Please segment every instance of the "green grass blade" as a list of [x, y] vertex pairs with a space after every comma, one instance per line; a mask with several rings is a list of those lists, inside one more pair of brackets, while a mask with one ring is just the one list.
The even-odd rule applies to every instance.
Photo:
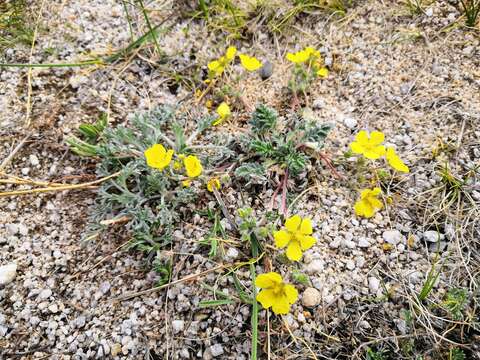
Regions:
[[227, 305], [232, 304], [234, 301], [230, 299], [222, 299], [220, 300], [212, 300], [202, 301], [199, 303], [199, 307], [202, 308], [213, 307]]
[[157, 52], [158, 57], [159, 56], [162, 54], [154, 29], [151, 24], [147, 13], [142, 0], [137, 0], [140, 6], [149, 30], [149, 31], [152, 35]]

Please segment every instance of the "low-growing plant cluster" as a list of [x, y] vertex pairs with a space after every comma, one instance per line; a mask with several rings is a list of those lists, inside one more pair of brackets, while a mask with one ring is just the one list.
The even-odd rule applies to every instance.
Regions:
[[[256, 335], [258, 320], [258, 302], [266, 309], [270, 309], [277, 315], [286, 314], [299, 297], [295, 284], [289, 284], [274, 267], [277, 262], [269, 261], [270, 265], [265, 273], [255, 274], [260, 258], [272, 259], [272, 249], [285, 250], [280, 256], [291, 267], [292, 277], [298, 284], [305, 284], [293, 263], [300, 263], [304, 252], [316, 244], [312, 221], [297, 214], [288, 216], [287, 187], [293, 192], [299, 192], [298, 183], [307, 179], [309, 169], [322, 166], [320, 154], [332, 125], [305, 119], [295, 113], [279, 116], [275, 110], [264, 105], [258, 105], [250, 118], [248, 130], [241, 136], [229, 136], [217, 131], [218, 117], [199, 116], [194, 130], [186, 131], [192, 122], [175, 109], [164, 108], [133, 118], [127, 126], [109, 127], [103, 117], [96, 124], [80, 126], [81, 137], [72, 137], [68, 141], [73, 151], [80, 155], [99, 158], [97, 172], [102, 176], [114, 173], [116, 177], [102, 184], [91, 217], [90, 238], [113, 225], [124, 224], [127, 233], [131, 238], [130, 245], [146, 252], [155, 269], [161, 273], [162, 283], [168, 280], [171, 266], [158, 256], [160, 249], [173, 242], [173, 232], [212, 196], [217, 201], [217, 208], [207, 210], [213, 224], [212, 233], [200, 243], [209, 247], [209, 257], [222, 256], [224, 244], [232, 244], [229, 239], [239, 234], [244, 252], [246, 248], [252, 259], [232, 265], [230, 273], [234, 278], [240, 300], [252, 306], [252, 330]], [[243, 207], [235, 214], [230, 214], [222, 197], [223, 189], [241, 184], [244, 191], [255, 193], [258, 185], [274, 190], [272, 204], [279, 195], [282, 201], [278, 212], [273, 211], [259, 218], [251, 208]], [[351, 145], [352, 151], [370, 159], [377, 159], [383, 156], [395, 170], [408, 171], [407, 167], [391, 149], [382, 145], [384, 138], [383, 133], [361, 131]], [[379, 198], [380, 188], [362, 190], [361, 198], [352, 208], [357, 215], [370, 217], [385, 205]], [[248, 266], [254, 286], [250, 292], [245, 291], [235, 272], [243, 266]], [[223, 305], [237, 300], [226, 295], [224, 299], [207, 301], [202, 306]], [[230, 225], [229, 232], [222, 226], [220, 213]], [[252, 341], [252, 354], [256, 354], [257, 340]], [[279, 229], [276, 221], [284, 219], [284, 226]], [[218, 111], [219, 115], [230, 116], [230, 112]]]

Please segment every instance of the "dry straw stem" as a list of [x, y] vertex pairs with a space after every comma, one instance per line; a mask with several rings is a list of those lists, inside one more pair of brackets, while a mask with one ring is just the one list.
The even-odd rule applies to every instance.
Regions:
[[93, 186], [108, 180], [117, 176], [121, 173], [120, 171], [115, 173], [97, 180], [85, 183], [79, 184], [74, 184], [58, 186], [52, 186], [44, 188], [33, 189], [25, 190], [21, 190], [6, 192], [1, 192], [0, 197], [9, 196], [23, 195], [37, 193], [56, 191], [72, 190], [86, 188], [96, 188], [91, 186]]
[[222, 264], [210, 269], [203, 271], [199, 273], [189, 275], [182, 278], [160, 286], [153, 288], [141, 291], [128, 294], [112, 299], [113, 302], [127, 300], [139, 296], [144, 295], [164, 289], [176, 284], [188, 281], [194, 280], [199, 277], [203, 276], [209, 273], [214, 272], [218, 270], [224, 269], [224, 268], [237, 265], [238, 264]]
[[21, 149], [25, 144], [29, 138], [30, 136], [30, 134], [29, 134], [25, 136], [20, 142], [13, 150], [2, 162], [0, 165], [0, 172], [2, 172], [13, 158]]
[[[30, 118], [32, 107], [31, 99], [32, 95], [32, 68], [29, 66], [27, 74], [27, 100], [26, 107], [25, 124], [27, 128], [30, 124]], [[29, 59], [29, 63], [32, 63], [33, 56], [36, 40], [38, 33], [39, 24], [42, 17], [43, 9], [46, 0], [43, 0], [41, 3], [33, 35], [30, 51]]]

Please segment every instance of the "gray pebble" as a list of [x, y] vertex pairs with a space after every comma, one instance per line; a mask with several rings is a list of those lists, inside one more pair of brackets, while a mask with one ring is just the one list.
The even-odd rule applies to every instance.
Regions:
[[268, 79], [272, 74], [273, 72], [273, 64], [269, 61], [267, 60], [263, 62], [263, 65], [259, 70], [260, 77], [264, 80]]
[[52, 290], [48, 289], [43, 289], [38, 295], [37, 299], [40, 300], [46, 300], [50, 298], [51, 295], [52, 297]]
[[217, 357], [223, 354], [224, 354], [224, 350], [222, 345], [220, 344], [215, 344], [210, 347], [210, 350], [213, 357]]
[[383, 237], [384, 241], [390, 244], [395, 245], [405, 241], [405, 237], [397, 230], [388, 230], [383, 232]]

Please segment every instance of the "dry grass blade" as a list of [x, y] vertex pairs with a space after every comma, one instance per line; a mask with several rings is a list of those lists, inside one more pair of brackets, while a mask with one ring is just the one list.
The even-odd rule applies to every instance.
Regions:
[[0, 192], [0, 197], [12, 196], [32, 194], [37, 193], [41, 193], [57, 191], [74, 190], [88, 188], [96, 188], [91, 186], [96, 185], [120, 175], [121, 172], [117, 172], [113, 174], [94, 181], [89, 182], [80, 184], [75, 184], [59, 186], [54, 186], [43, 188], [32, 189], [26, 190], [21, 190], [5, 192]]
[[205, 275], [228, 267], [235, 266], [235, 264], [223, 264], [213, 268], [203, 271], [197, 274], [192, 274], [185, 277], [154, 288], [149, 289], [124, 295], [110, 300], [114, 302], [127, 300], [132, 298], [148, 294], [164, 289], [173, 285], [197, 279], [197, 278]]

